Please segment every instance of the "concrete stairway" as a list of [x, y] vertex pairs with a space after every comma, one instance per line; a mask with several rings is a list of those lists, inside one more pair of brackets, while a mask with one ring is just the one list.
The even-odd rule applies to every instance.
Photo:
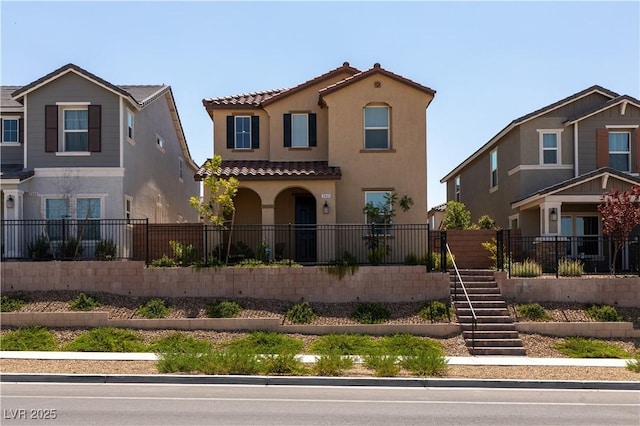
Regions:
[[[509, 313], [507, 306], [493, 277], [493, 271], [487, 270], [460, 270], [459, 272], [476, 315], [477, 323], [475, 335], [472, 331], [473, 325], [471, 310], [466, 298], [454, 271], [450, 271], [451, 294], [457, 318], [461, 325], [466, 345], [471, 355], [527, 355]], [[457, 281], [457, 292], [455, 287]]]

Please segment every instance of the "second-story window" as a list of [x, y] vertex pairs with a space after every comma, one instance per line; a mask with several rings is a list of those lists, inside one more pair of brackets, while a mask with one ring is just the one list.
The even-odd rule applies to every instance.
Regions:
[[1, 123], [2, 125], [2, 143], [19, 143], [19, 118], [3, 118]]
[[251, 116], [235, 116], [234, 135], [235, 133], [235, 149], [251, 149]]
[[541, 130], [540, 132], [541, 164], [544, 165], [553, 165], [560, 164], [560, 135], [561, 135], [560, 131], [547, 131]]
[[382, 149], [384, 150], [389, 149], [389, 108], [386, 106], [368, 106], [364, 108], [364, 149]]
[[135, 139], [134, 138], [134, 115], [132, 111], [131, 110], [127, 110], [127, 137], [131, 140]]
[[183, 158], [179, 157], [178, 160], [179, 160], [178, 165], [178, 176], [181, 181], [183, 179], [184, 167], [184, 162]]
[[88, 151], [88, 110], [85, 108], [72, 107], [63, 109], [63, 149], [65, 152], [76, 151]]
[[458, 202], [460, 202], [460, 192], [461, 180], [460, 176], [457, 176], [454, 181], [454, 200]]
[[292, 148], [303, 148], [312, 147], [317, 145], [316, 126], [316, 113], [288, 113], [283, 115], [284, 137], [284, 146]]
[[609, 163], [610, 167], [620, 171], [626, 172], [630, 171], [630, 133], [626, 132], [609, 132]]
[[498, 154], [497, 149], [490, 152], [490, 188], [493, 189], [497, 188], [498, 184]]

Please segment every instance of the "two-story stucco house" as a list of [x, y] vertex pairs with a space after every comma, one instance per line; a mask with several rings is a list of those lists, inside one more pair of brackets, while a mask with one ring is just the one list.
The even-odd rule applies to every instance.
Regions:
[[393, 223], [426, 223], [427, 200], [426, 171], [426, 110], [435, 95], [434, 90], [386, 70], [378, 64], [363, 72], [345, 63], [339, 67], [292, 88], [223, 97], [204, 99], [203, 104], [214, 123], [214, 153], [223, 158], [220, 176], [239, 178], [240, 185], [235, 201], [235, 224], [340, 224], [365, 222], [364, 207], [368, 202], [379, 204], [387, 193], [411, 197], [415, 205], [409, 211], [397, 213]]
[[168, 85], [142, 85], [120, 86], [112, 84], [73, 64], [68, 64], [25, 86], [3, 86], [0, 110], [2, 124], [1, 161], [2, 218], [12, 220], [35, 219], [121, 219], [148, 218], [150, 222], [171, 222], [198, 221], [197, 213], [189, 205], [189, 197], [199, 195], [199, 184], [192, 179], [198, 167], [191, 158], [171, 89]]
[[628, 95], [621, 95], [599, 86], [593, 86], [514, 120], [441, 180], [447, 187], [447, 200], [462, 201], [470, 211], [474, 220], [487, 213], [502, 228], [520, 229], [523, 236], [598, 236], [602, 234], [597, 207], [601, 202], [602, 194], [614, 188], [625, 190], [640, 183], [640, 101]]

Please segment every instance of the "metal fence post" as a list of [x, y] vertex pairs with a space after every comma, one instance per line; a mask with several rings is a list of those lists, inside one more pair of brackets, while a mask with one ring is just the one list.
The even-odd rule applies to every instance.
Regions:
[[447, 259], [446, 257], [447, 253], [446, 246], [447, 244], [446, 231], [442, 231], [440, 235], [440, 269], [443, 273], [447, 271]]
[[559, 276], [559, 252], [558, 248], [559, 242], [557, 234], [554, 238], [554, 242], [555, 242], [554, 246], [555, 254], [554, 252], [555, 258], [555, 273], [557, 279]]
[[208, 239], [207, 224], [203, 222], [204, 236], [204, 246], [203, 248], [204, 264], [206, 268], [208, 265]]
[[147, 267], [148, 267], [150, 262], [149, 261], [150, 257], [149, 250], [149, 237], [150, 239], [149, 232], [149, 220], [147, 217], [145, 220], [145, 236], [146, 234], [145, 243], [145, 262]]
[[504, 244], [503, 240], [504, 234], [502, 229], [496, 231], [496, 271], [504, 270], [504, 249], [503, 244]]
[[[426, 242], [426, 246], [427, 250], [426, 251], [427, 255], [427, 259], [431, 259], [431, 243], [430, 245], [431, 240], [430, 236], [431, 234], [430, 225], [428, 221], [427, 223], [427, 228], [426, 237], [427, 241]], [[430, 263], [431, 262], [427, 261], [425, 262], [426, 272], [430, 272]]]
[[289, 257], [288, 255], [289, 260], [288, 263], [290, 268], [292, 265], [292, 246], [292, 225], [290, 222], [288, 225], [288, 243]]

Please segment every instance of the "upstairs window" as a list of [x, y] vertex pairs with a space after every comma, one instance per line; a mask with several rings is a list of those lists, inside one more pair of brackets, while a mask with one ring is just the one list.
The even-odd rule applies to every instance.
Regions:
[[630, 133], [626, 132], [609, 132], [609, 163], [610, 167], [620, 171], [626, 172], [630, 172]]
[[312, 113], [292, 113], [283, 115], [284, 123], [284, 147], [302, 148], [317, 146], [316, 133], [316, 114]]
[[460, 202], [460, 192], [461, 180], [460, 176], [457, 176], [454, 181], [454, 200], [458, 202]]
[[58, 105], [45, 105], [45, 151], [63, 153], [88, 153], [101, 151], [101, 106], [84, 103], [62, 103]]
[[235, 116], [235, 149], [251, 149], [251, 124], [249, 116]]
[[541, 159], [540, 163], [543, 165], [555, 165], [560, 164], [560, 131], [539, 131], [540, 136]]
[[19, 118], [4, 118], [1, 120], [2, 130], [2, 143], [19, 143]]
[[493, 189], [497, 188], [498, 184], [498, 154], [496, 150], [490, 152], [490, 188]]
[[133, 140], [134, 138], [134, 115], [132, 111], [131, 110], [127, 110], [127, 135], [128, 139]]
[[378, 149], [384, 150], [389, 149], [389, 108], [385, 106], [368, 106], [364, 108], [364, 133], [365, 139], [364, 144], [364, 148], [373, 150]]
[[179, 157], [178, 160], [179, 160], [178, 165], [178, 176], [181, 181], [183, 180], [184, 166], [184, 162], [183, 158]]
[[63, 151], [67, 152], [72, 151], [88, 151], [88, 110], [85, 108], [81, 109], [73, 108], [65, 108], [63, 111], [63, 124], [62, 128], [63, 134]]
[[227, 148], [240, 150], [259, 149], [259, 116], [227, 116]]

